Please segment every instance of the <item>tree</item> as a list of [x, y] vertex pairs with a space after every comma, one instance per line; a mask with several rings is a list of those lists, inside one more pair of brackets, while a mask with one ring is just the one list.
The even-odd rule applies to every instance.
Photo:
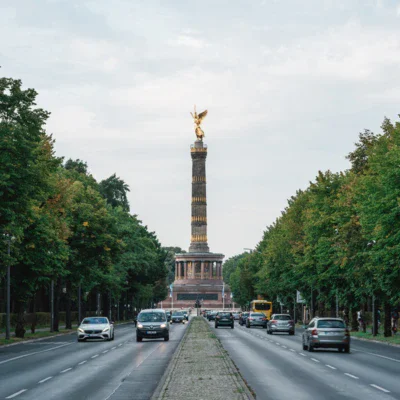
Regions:
[[121, 179], [114, 174], [107, 179], [100, 181], [99, 188], [100, 192], [107, 201], [112, 207], [122, 207], [123, 211], [129, 212], [129, 203], [127, 198], [127, 194], [130, 190], [128, 185]]

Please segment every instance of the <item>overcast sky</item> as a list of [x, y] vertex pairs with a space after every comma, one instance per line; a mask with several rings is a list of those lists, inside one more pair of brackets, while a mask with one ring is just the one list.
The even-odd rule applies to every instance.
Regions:
[[210, 250], [230, 256], [255, 247], [267, 225], [271, 224], [286, 206], [286, 200], [300, 188], [306, 188], [320, 170], [340, 171], [350, 167], [344, 156], [352, 150], [360, 131], [367, 127], [377, 133], [385, 115], [394, 120], [400, 112], [400, 2], [392, 0], [113, 0], [0, 0], [0, 75], [21, 79], [26, 87], [34, 87], [39, 93], [38, 104], [52, 113], [47, 130], [55, 136], [57, 156], [85, 160], [96, 179], [101, 180], [115, 173], [129, 185], [131, 210], [157, 235], [164, 246], [179, 246], [187, 250], [190, 239], [191, 160], [189, 148], [195, 137], [190, 111], [196, 103], [199, 110], [209, 109], [203, 125], [209, 150], [207, 159], [208, 235]]

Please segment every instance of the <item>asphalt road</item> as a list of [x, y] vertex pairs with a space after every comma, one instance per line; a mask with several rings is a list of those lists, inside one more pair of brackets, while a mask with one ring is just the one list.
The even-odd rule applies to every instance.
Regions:
[[235, 363], [244, 378], [256, 394], [258, 400], [305, 400], [316, 399], [320, 400], [355, 399], [371, 400], [384, 399], [400, 399], [400, 348], [353, 339], [351, 343], [351, 354], [345, 354], [332, 349], [316, 350], [312, 353], [302, 350], [301, 333], [297, 331], [295, 336], [290, 336], [284, 333], [268, 335], [265, 329], [259, 328], [245, 328], [236, 323], [235, 329], [225, 328], [214, 329], [214, 323], [210, 322], [210, 325]]
[[175, 324], [171, 326], [170, 341], [166, 342], [161, 339], [137, 343], [133, 324], [115, 326], [115, 340], [110, 342], [94, 341], [77, 343], [76, 334], [60, 336], [50, 339], [0, 348], [0, 399], [33, 399], [82, 400], [86, 399], [113, 400], [130, 399], [145, 400], [151, 397], [188, 325]]

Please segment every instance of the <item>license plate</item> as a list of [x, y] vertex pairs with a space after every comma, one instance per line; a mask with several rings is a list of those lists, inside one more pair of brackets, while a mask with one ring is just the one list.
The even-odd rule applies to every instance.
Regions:
[[156, 334], [156, 331], [147, 331], [147, 334]]
[[342, 333], [338, 332], [325, 332], [325, 335], [336, 336], [342, 335]]

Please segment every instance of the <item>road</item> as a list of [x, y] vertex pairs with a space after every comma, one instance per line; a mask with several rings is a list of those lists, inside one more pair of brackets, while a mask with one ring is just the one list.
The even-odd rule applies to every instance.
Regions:
[[0, 348], [0, 399], [39, 399], [43, 400], [52, 399], [65, 400], [76, 399], [82, 400], [86, 399], [113, 400], [127, 399], [146, 400], [150, 398], [165, 370], [178, 344], [182, 338], [187, 325], [176, 324], [171, 326], [170, 341], [165, 343], [162, 339], [137, 343], [134, 324], [118, 325], [115, 330], [115, 340], [110, 342], [96, 341], [77, 343], [76, 334], [62, 336], [8, 347]]
[[312, 353], [302, 350], [301, 333], [297, 331], [295, 337], [284, 334], [267, 335], [266, 330], [261, 328], [245, 328], [236, 323], [235, 329], [225, 328], [214, 329], [214, 323], [209, 323], [247, 382], [256, 394], [258, 400], [305, 400], [316, 399], [320, 400], [355, 399], [371, 400], [384, 399], [400, 399], [400, 348], [386, 345], [352, 339], [350, 354], [340, 353], [336, 350], [316, 350]]

